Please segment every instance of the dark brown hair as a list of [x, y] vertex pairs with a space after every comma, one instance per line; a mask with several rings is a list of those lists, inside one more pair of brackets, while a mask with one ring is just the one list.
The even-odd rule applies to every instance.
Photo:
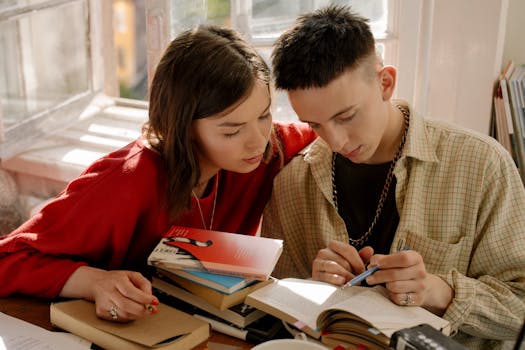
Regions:
[[369, 72], [375, 73], [375, 40], [368, 24], [368, 20], [354, 12], [347, 6], [332, 5], [298, 17], [293, 27], [282, 34], [275, 44], [272, 54], [272, 67], [274, 76], [275, 86], [280, 89], [291, 90], [325, 86], [345, 71], [356, 68], [363, 62], [367, 65], [365, 69]]
[[[266, 82], [269, 87], [270, 75], [268, 66], [256, 51], [235, 30], [214, 26], [200, 26], [195, 29], [183, 32], [172, 41], [165, 51], [157, 67], [150, 89], [149, 112], [149, 120], [144, 129], [145, 136], [150, 144], [161, 156], [167, 171], [167, 203], [171, 218], [174, 219], [185, 210], [190, 209], [192, 188], [199, 182], [200, 172], [195, 145], [192, 141], [191, 132], [192, 121], [198, 119], [212, 116], [224, 111], [249, 95], [257, 79]], [[267, 154], [275, 147], [267, 146]]]

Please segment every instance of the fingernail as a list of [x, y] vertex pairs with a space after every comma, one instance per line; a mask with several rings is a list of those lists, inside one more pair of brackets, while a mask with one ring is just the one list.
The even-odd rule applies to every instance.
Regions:
[[160, 304], [159, 300], [155, 298], [155, 299], [152, 300], [151, 305], [158, 305]]

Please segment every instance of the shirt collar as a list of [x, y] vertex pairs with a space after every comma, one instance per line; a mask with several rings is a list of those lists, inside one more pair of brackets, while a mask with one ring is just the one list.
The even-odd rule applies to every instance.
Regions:
[[[435, 150], [428, 135], [424, 119], [408, 105], [410, 113], [410, 122], [407, 137], [402, 156], [401, 158], [409, 157], [428, 162], [438, 162], [438, 158]], [[312, 165], [320, 162], [324, 163], [325, 159], [331, 159], [331, 150], [325, 141], [319, 137], [300, 152], [304, 156], [304, 160]], [[395, 101], [395, 102], [407, 105], [402, 101]]]

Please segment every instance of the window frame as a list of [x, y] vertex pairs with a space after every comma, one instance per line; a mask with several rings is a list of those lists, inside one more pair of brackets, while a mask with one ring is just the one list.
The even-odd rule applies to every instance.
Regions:
[[[114, 59], [113, 40], [105, 40], [108, 36], [112, 37], [112, 2], [101, 0], [78, 0], [86, 6], [88, 34], [87, 34], [88, 89], [30, 116], [9, 128], [0, 126], [0, 159], [7, 159], [26, 150], [39, 141], [50, 135], [66, 128], [86, 117], [85, 110], [94, 103], [100, 105], [100, 100], [105, 101], [103, 95], [118, 97], [118, 87], [116, 73], [116, 63]], [[12, 19], [23, 15], [28, 12], [45, 10], [59, 7], [69, 2], [69, 0], [50, 0], [45, 2], [6, 10], [0, 13], [0, 19]], [[2, 123], [1, 114], [0, 115], [0, 124]]]

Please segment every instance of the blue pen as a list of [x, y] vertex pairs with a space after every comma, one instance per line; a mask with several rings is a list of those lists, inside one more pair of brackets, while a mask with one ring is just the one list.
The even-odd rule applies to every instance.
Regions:
[[[367, 270], [360, 274], [355, 277], [342, 286], [343, 289], [347, 286], [354, 286], [366, 279], [366, 278], [370, 276], [378, 270], [379, 270], [379, 266], [376, 265]], [[410, 248], [409, 247], [405, 247], [401, 249], [398, 251], [410, 250]]]
[[349, 286], [347, 285], [354, 286], [361, 282], [374, 273], [378, 270], [379, 270], [379, 266], [377, 265], [376, 265], [365, 271], [352, 279], [343, 286], [344, 287]]

